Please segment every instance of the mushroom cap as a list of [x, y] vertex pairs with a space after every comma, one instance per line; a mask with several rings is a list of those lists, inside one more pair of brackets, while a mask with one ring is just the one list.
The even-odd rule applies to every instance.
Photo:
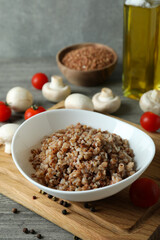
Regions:
[[50, 83], [47, 83], [43, 85], [42, 89], [42, 93], [44, 97], [48, 100], [52, 102], [58, 102], [64, 100], [71, 92], [71, 91], [70, 87], [66, 85], [66, 86], [59, 88], [54, 89], [50, 88]]
[[51, 82], [49, 82], [43, 85], [42, 89], [42, 93], [44, 97], [48, 100], [52, 102], [58, 102], [64, 100], [71, 92], [71, 90], [69, 86], [63, 84], [63, 80], [60, 76], [56, 76], [56, 75], [51, 77]]
[[142, 111], [145, 112], [149, 111], [154, 113], [158, 115], [160, 115], [160, 91], [158, 90], [151, 90], [149, 91], [148, 91], [141, 96], [139, 103], [139, 105]]
[[72, 109], [81, 109], [93, 111], [94, 107], [91, 99], [85, 95], [77, 93], [76, 93], [69, 95], [65, 100], [65, 108]]
[[111, 89], [105, 88], [104, 88], [100, 91], [102, 92], [97, 93], [92, 97], [92, 101], [94, 105], [94, 109], [99, 112], [106, 113], [112, 113], [118, 110], [121, 104], [121, 100], [119, 96], [114, 96]]
[[7, 94], [6, 97], [6, 101], [9, 106], [14, 110], [17, 112], [23, 112], [32, 105], [33, 101], [33, 97], [31, 93], [26, 89], [21, 87], [15, 87], [11, 89], [10, 89]]
[[7, 142], [11, 142], [14, 134], [17, 129], [19, 126], [18, 124], [14, 124], [10, 123], [12, 124], [7, 123], [9, 124], [4, 124], [4, 125], [0, 127], [0, 142], [3, 143]]

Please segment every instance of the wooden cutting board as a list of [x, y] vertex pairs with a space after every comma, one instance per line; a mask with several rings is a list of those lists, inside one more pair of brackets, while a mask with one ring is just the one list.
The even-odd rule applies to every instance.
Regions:
[[[0, 193], [1, 193], [31, 210], [84, 240], [147, 240], [153, 233], [160, 224], [160, 202], [148, 209], [143, 209], [133, 206], [129, 199], [128, 188], [113, 196], [102, 200], [90, 203], [90, 206], [95, 206], [97, 212], [91, 212], [90, 209], [84, 208], [84, 203], [76, 203], [72, 202], [70, 207], [66, 209], [70, 214], [64, 215], [61, 213], [64, 207], [58, 203], [61, 200], [55, 201], [40, 193], [38, 188], [33, 185], [21, 175], [13, 162], [11, 155], [5, 154], [4, 151], [4, 147], [0, 146]], [[156, 154], [152, 163], [143, 175], [153, 179], [160, 184], [160, 133], [149, 133], [156, 145]], [[60, 102], [52, 107], [52, 109], [62, 108], [64, 103]], [[38, 197], [33, 201], [32, 197], [34, 195]], [[129, 123], [137, 127], [142, 128], [138, 125]], [[159, 238], [150, 238], [155, 240], [160, 239], [160, 235]]]

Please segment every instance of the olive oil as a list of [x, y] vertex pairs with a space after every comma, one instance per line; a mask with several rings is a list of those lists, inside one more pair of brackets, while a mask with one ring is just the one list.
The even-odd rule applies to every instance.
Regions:
[[154, 89], [160, 90], [160, 5], [157, 9], [157, 24], [156, 28], [157, 30], [156, 39], [157, 37], [156, 42], [155, 57], [155, 66], [154, 81]]
[[[142, 94], [148, 90], [153, 89], [154, 85], [153, 81], [155, 69], [155, 60], [156, 42], [158, 37], [157, 26], [157, 12], [159, 11], [159, 7], [144, 7], [136, 6], [124, 5], [124, 31], [123, 62], [123, 74], [122, 78], [123, 84], [123, 90], [124, 96], [129, 97], [135, 99], [139, 99]], [[158, 73], [160, 66], [157, 65], [157, 74], [160, 78], [160, 73]], [[160, 52], [160, 44], [157, 48]], [[159, 56], [159, 63], [160, 61], [160, 53]]]

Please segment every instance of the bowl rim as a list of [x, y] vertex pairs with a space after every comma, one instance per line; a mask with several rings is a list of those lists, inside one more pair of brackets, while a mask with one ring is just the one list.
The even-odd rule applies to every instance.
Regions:
[[[105, 70], [115, 65], [116, 65], [116, 64], [118, 60], [118, 56], [115, 50], [107, 45], [101, 43], [93, 42], [82, 42], [84, 43], [79, 43], [67, 46], [68, 47], [65, 47], [58, 51], [58, 53], [56, 55], [56, 60], [58, 64], [60, 64], [64, 68], [72, 72], [81, 73], [85, 74], [93, 72], [97, 72]], [[60, 59], [60, 55], [65, 51], [69, 52], [69, 51], [84, 47], [85, 46], [89, 46], [92, 45], [104, 47], [109, 50], [109, 51], [113, 53], [114, 57], [113, 62], [108, 65], [105, 67], [98, 69], [96, 69], [84, 71], [68, 68], [68, 67], [64, 65]]]
[[[119, 119], [115, 118], [111, 116], [105, 115], [101, 113], [94, 112], [86, 110], [74, 109], [53, 109], [55, 110], [45, 111], [33, 116], [33, 117], [26, 120], [19, 126], [15, 133], [13, 137], [11, 146], [12, 156], [14, 162], [16, 166], [22, 175], [30, 182], [36, 186], [41, 189], [42, 187], [47, 191], [45, 192], [49, 191], [58, 193], [66, 195], [79, 195], [87, 193], [96, 192], [109, 189], [114, 187], [115, 186], [121, 185], [126, 182], [134, 176], [140, 175], [146, 170], [153, 160], [156, 150], [155, 144], [151, 137], [146, 133], [140, 129], [135, 126], [128, 123]], [[18, 163], [15, 156], [14, 149], [14, 142], [18, 132], [28, 121], [32, 121], [33, 118], [37, 118], [42, 115], [53, 112], [57, 112], [60, 111], [73, 111], [71, 112], [81, 111], [86, 112], [99, 114], [105, 116], [111, 120], [111, 119], [122, 123], [130, 126], [137, 131], [140, 132], [148, 138], [153, 149], [152, 156], [151, 160], [147, 162], [147, 164], [138, 170], [132, 175], [116, 183], [102, 187], [88, 190], [76, 191], [68, 191], [56, 189], [49, 187], [46, 186], [42, 184], [37, 181], [35, 181], [32, 177], [27, 175], [22, 169]]]

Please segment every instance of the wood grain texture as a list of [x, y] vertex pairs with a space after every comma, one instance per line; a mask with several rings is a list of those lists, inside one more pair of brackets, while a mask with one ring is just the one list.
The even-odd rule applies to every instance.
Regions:
[[[128, 192], [129, 188], [125, 189], [119, 193], [103, 200], [93, 202], [90, 204], [96, 206], [97, 212], [93, 213], [88, 209], [84, 208], [83, 203], [71, 203], [71, 207], [68, 208], [69, 214], [65, 216], [61, 213], [64, 208], [59, 203], [47, 198], [47, 196], [40, 193], [38, 189], [24, 178], [19, 172], [13, 162], [11, 156], [4, 153], [4, 147], [0, 147], [0, 193], [1, 193], [19, 203], [66, 230], [76, 235], [85, 240], [116, 240], [117, 238], [121, 240], [147, 240], [158, 226], [160, 222], [160, 202], [147, 210], [135, 207], [130, 203]], [[149, 168], [145, 171], [144, 176], [149, 177], [153, 179], [160, 184], [160, 148], [159, 144], [160, 138], [160, 133], [151, 133], [150, 135], [155, 142], [157, 151], [154, 159]], [[64, 102], [60, 102], [50, 109], [62, 108], [64, 106]], [[37, 196], [36, 200], [31, 199], [33, 195]], [[140, 126], [133, 124], [139, 128]]]

